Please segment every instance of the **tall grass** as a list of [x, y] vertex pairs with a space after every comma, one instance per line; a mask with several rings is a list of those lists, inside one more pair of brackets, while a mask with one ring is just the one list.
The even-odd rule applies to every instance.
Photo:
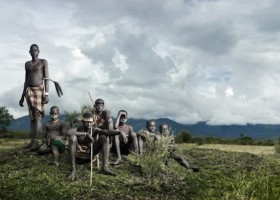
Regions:
[[278, 173], [272, 173], [269, 169], [264, 166], [260, 166], [262, 167], [258, 167], [255, 171], [249, 172], [244, 172], [237, 174], [237, 175], [232, 184], [232, 189], [234, 190], [230, 193], [232, 194], [227, 195], [227, 199], [241, 199], [239, 200], [247, 199], [251, 199], [274, 200], [279, 200], [280, 198], [280, 174]]
[[274, 145], [275, 149], [275, 153], [277, 154], [280, 154], [280, 137], [279, 139], [275, 141], [275, 147]]
[[138, 163], [141, 167], [141, 171], [144, 177], [148, 178], [146, 179], [152, 181], [158, 178], [162, 178], [166, 172], [165, 161], [169, 155], [169, 146], [172, 139], [173, 139], [172, 136], [167, 136], [165, 137], [161, 137], [160, 140], [155, 140], [154, 137], [146, 137], [144, 152], [140, 155], [138, 157]]

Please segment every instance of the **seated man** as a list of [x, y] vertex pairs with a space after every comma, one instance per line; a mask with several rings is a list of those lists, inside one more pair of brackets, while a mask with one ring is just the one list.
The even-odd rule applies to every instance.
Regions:
[[154, 119], [153, 119], [146, 121], [146, 126], [147, 130], [145, 130], [141, 129], [138, 134], [139, 153], [142, 154], [144, 150], [144, 143], [147, 138], [148, 137], [153, 138], [155, 140], [159, 140], [160, 138], [160, 136], [158, 132], [156, 132], [156, 123]]
[[[97, 155], [102, 151], [103, 157], [103, 163], [102, 172], [107, 175], [116, 176], [108, 167], [109, 159], [109, 141], [107, 140], [107, 136], [111, 136], [120, 135], [122, 136], [125, 143], [127, 142], [127, 136], [122, 131], [110, 130], [102, 130], [99, 128], [94, 128], [94, 121], [92, 113], [87, 112], [82, 115], [82, 125], [76, 128], [73, 128], [68, 131], [69, 141], [69, 155], [71, 163], [72, 169], [71, 173], [68, 178], [72, 181], [75, 179], [76, 173], [76, 152], [83, 152], [89, 155], [87, 161], [94, 160]], [[90, 156], [91, 143], [93, 143], [92, 155]], [[99, 138], [95, 141], [93, 138], [99, 133]], [[92, 129], [92, 134], [91, 132]]]
[[[192, 172], [197, 172], [200, 170], [197, 168], [193, 167], [180, 155], [176, 153], [175, 152], [175, 144], [174, 139], [170, 141], [169, 147], [170, 157], [174, 159], [176, 161], [181, 165], [187, 169], [191, 169], [194, 171]], [[167, 137], [169, 134], [169, 129], [167, 124], [161, 124], [159, 127], [160, 133], [162, 138], [163, 137]], [[166, 163], [167, 165], [167, 160]]]
[[126, 124], [128, 114], [127, 113], [125, 110], [120, 110], [116, 119], [115, 126], [115, 128], [123, 132], [127, 135], [128, 139], [128, 143], [125, 144], [121, 139], [120, 141], [120, 136], [118, 135], [115, 136], [114, 140], [115, 148], [117, 155], [117, 160], [112, 164], [117, 165], [123, 162], [121, 154], [129, 154], [130, 151], [133, 143], [133, 145], [135, 152], [138, 152], [138, 142], [136, 133], [134, 132], [132, 126]]
[[57, 166], [59, 165], [58, 158], [59, 160], [59, 153], [63, 153], [65, 149], [64, 139], [65, 140], [66, 139], [65, 134], [66, 133], [65, 128], [64, 122], [58, 119], [59, 113], [59, 108], [56, 106], [52, 106], [50, 109], [50, 114], [51, 120], [45, 123], [43, 127], [43, 144], [39, 147], [38, 152], [38, 154], [41, 154], [52, 153], [54, 157], [54, 161], [52, 162], [51, 163]]

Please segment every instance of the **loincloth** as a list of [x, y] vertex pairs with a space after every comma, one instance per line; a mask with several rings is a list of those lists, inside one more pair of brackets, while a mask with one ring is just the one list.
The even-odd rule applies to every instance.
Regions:
[[51, 146], [56, 146], [61, 154], [62, 153], [64, 152], [66, 147], [65, 148], [65, 144], [63, 140], [57, 139], [52, 139], [50, 140], [49, 140], [45, 142], [42, 143], [39, 148], [39, 151], [43, 151], [42, 152], [47, 150], [51, 148]]
[[25, 96], [29, 109], [29, 115], [31, 120], [33, 120], [39, 117], [39, 118], [43, 116], [44, 114], [44, 106], [43, 102], [44, 92], [44, 87], [45, 86], [41, 85], [37, 87], [29, 87], [26, 89], [26, 93]]
[[61, 154], [62, 153], [65, 151], [65, 144], [63, 140], [56, 139], [52, 139], [51, 141], [50, 139], [50, 146], [56, 146]]

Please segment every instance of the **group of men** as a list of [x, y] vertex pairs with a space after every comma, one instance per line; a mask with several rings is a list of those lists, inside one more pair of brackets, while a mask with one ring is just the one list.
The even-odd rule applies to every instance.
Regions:
[[[76, 176], [76, 162], [93, 161], [97, 159], [100, 152], [102, 152], [102, 167], [101, 172], [107, 175], [115, 175], [109, 168], [110, 143], [111, 139], [117, 155], [117, 160], [111, 164], [117, 165], [123, 162], [122, 153], [128, 153], [132, 151], [137, 154], [142, 154], [144, 151], [145, 136], [152, 137], [156, 141], [163, 137], [167, 136], [169, 129], [167, 124], [160, 125], [160, 133], [156, 133], [156, 124], [155, 120], [148, 120], [146, 126], [146, 130], [139, 134], [134, 133], [132, 126], [126, 124], [128, 113], [124, 110], [120, 110], [114, 124], [111, 114], [105, 110], [105, 105], [103, 99], [96, 99], [93, 110], [84, 113], [72, 124], [72, 128], [66, 131], [65, 125], [63, 121], [59, 120], [59, 108], [55, 106], [50, 107], [50, 114], [51, 120], [43, 125], [43, 142], [40, 146], [37, 140], [39, 132], [41, 128], [41, 119], [44, 115], [44, 105], [49, 102], [48, 96], [49, 86], [48, 62], [44, 59], [38, 59], [39, 51], [39, 46], [33, 43], [30, 48], [29, 52], [33, 60], [25, 62], [25, 81], [22, 95], [19, 102], [19, 106], [23, 106], [24, 98], [26, 99], [28, 107], [31, 127], [30, 136], [30, 143], [24, 147], [33, 151], [37, 150], [39, 154], [52, 153], [55, 159], [51, 163], [57, 166], [59, 165], [59, 154], [65, 151], [65, 139], [68, 138], [68, 153], [72, 169], [68, 180], [74, 180]], [[187, 161], [181, 156], [175, 153], [175, 148], [170, 148], [170, 156], [180, 163], [184, 167], [193, 169], [194, 172], [199, 169], [191, 167]]]

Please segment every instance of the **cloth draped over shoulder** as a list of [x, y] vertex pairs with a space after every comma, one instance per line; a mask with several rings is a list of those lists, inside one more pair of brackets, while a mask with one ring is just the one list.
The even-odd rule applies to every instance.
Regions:
[[29, 87], [26, 89], [26, 93], [25, 96], [29, 109], [29, 111], [31, 111], [35, 109], [39, 111], [41, 115], [44, 115], [44, 106], [43, 102], [44, 90], [44, 86], [42, 85], [35, 87]]

